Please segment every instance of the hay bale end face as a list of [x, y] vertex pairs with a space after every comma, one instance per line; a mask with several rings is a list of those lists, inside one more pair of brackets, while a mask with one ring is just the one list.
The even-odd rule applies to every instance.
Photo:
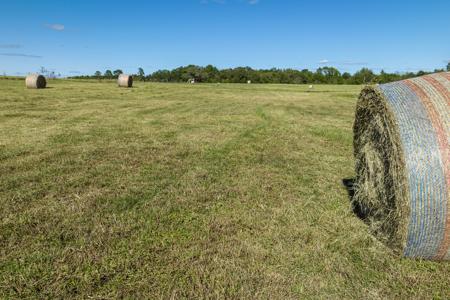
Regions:
[[131, 75], [121, 74], [120, 74], [118, 78], [118, 86], [120, 87], [124, 87], [128, 88], [132, 87], [133, 83], [133, 79]]
[[26, 87], [30, 89], [42, 89], [46, 87], [46, 80], [44, 76], [43, 75], [35, 74], [31, 74], [26, 77]]
[[387, 84], [364, 88], [357, 103], [356, 116], [354, 127], [354, 151], [356, 162], [355, 203], [364, 209], [370, 228], [376, 235], [396, 252], [406, 257], [439, 260], [450, 260], [450, 72], [444, 72]]

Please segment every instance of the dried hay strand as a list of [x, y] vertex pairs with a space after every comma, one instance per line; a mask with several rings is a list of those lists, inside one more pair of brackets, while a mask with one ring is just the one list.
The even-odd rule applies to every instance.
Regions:
[[46, 87], [46, 80], [44, 76], [42, 75], [36, 74], [32, 74], [27, 76], [25, 81], [26, 85], [27, 88], [32, 89], [42, 89]]
[[120, 74], [118, 78], [118, 86], [121, 87], [125, 87], [127, 88], [132, 87], [133, 81], [132, 75]]
[[396, 252], [406, 257], [437, 260], [450, 260], [450, 76], [449, 71], [387, 84], [367, 87], [362, 90], [357, 104], [354, 128], [354, 153], [356, 161], [356, 172], [354, 204], [364, 208], [364, 214], [372, 232]]

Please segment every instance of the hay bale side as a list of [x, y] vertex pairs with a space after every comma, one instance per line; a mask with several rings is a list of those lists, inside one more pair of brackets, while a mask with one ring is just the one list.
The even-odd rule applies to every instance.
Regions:
[[46, 87], [46, 80], [44, 76], [42, 75], [36, 74], [32, 74], [27, 76], [25, 81], [26, 85], [27, 88], [32, 89], [42, 89]]
[[118, 86], [120, 87], [124, 87], [128, 88], [132, 87], [133, 81], [132, 75], [120, 74], [118, 78]]
[[358, 206], [363, 207], [370, 227], [376, 236], [397, 252], [407, 257], [440, 260], [450, 260], [450, 89], [450, 72], [435, 74], [388, 84], [364, 88], [358, 101], [354, 129], [354, 151], [356, 162], [355, 201]]

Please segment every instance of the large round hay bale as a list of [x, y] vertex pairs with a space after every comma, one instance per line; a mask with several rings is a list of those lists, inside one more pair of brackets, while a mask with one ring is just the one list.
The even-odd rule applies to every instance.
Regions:
[[357, 104], [354, 128], [354, 152], [356, 160], [355, 203], [362, 208], [371, 229], [378, 237], [397, 252], [407, 257], [440, 260], [450, 260], [450, 72], [434, 74], [407, 80], [364, 88]]
[[118, 78], [118, 86], [121, 87], [128, 87], [126, 88], [132, 87], [133, 81], [132, 75], [120, 74]]
[[31, 89], [38, 89], [45, 88], [46, 86], [46, 80], [44, 76], [43, 75], [35, 74], [31, 74], [26, 77], [26, 87]]

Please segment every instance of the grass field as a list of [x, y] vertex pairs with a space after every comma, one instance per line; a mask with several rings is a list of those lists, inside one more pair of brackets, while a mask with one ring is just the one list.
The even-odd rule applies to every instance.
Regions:
[[307, 86], [285, 85], [199, 85], [136, 83], [133, 89], [120, 89], [112, 82], [51, 81], [46, 90], [26, 90], [22, 81], [0, 80], [0, 298], [238, 298], [261, 299], [316, 298], [446, 298], [450, 296], [450, 264], [400, 259], [370, 234], [366, 226], [352, 211], [347, 192], [341, 183], [343, 178], [353, 178], [352, 123], [359, 86], [316, 86], [309, 92]]

